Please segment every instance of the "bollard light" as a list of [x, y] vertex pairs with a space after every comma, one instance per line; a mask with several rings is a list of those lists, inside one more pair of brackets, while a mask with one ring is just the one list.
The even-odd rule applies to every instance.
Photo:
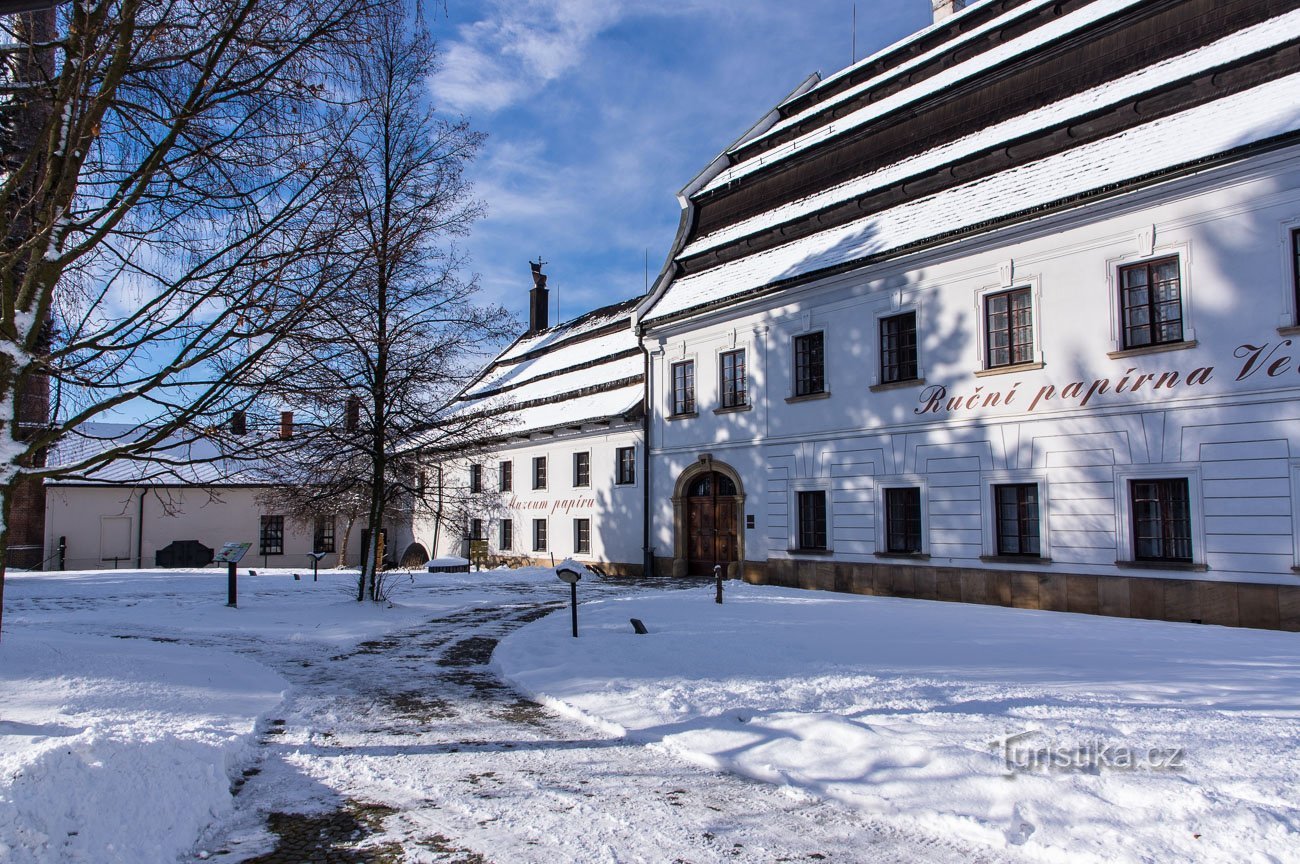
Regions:
[[715, 601], [718, 605], [723, 603], [723, 594], [722, 571], [721, 565], [715, 564], [713, 568], [716, 582], [716, 592]]
[[572, 634], [574, 638], [578, 637], [577, 596], [576, 589], [577, 582], [581, 579], [581, 574], [575, 570], [563, 567], [559, 567], [556, 572], [559, 579], [569, 585], [571, 589], [571, 604]]

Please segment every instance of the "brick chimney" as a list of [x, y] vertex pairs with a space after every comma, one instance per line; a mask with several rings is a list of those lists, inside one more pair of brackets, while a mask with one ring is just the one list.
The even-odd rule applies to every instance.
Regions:
[[963, 9], [967, 4], [967, 0], [931, 0], [934, 23], [938, 23]]
[[294, 416], [292, 411], [281, 411], [280, 431], [279, 436], [281, 440], [288, 440], [292, 438], [293, 432], [293, 422]]
[[537, 262], [530, 261], [534, 286], [530, 292], [530, 303], [529, 328], [526, 335], [532, 335], [548, 328], [549, 324], [549, 291], [546, 286], [547, 276], [541, 273], [541, 269], [544, 263], [539, 257]]
[[358, 432], [360, 424], [360, 398], [354, 394], [347, 397], [345, 408], [345, 432]]

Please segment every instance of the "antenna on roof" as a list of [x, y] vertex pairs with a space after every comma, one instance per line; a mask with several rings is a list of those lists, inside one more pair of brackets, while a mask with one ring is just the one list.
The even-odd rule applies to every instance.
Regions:
[[645, 293], [648, 294], [649, 286], [649, 278], [648, 255], [648, 246], [645, 249]]
[[851, 41], [852, 47], [851, 52], [852, 56], [850, 65], [856, 63], [856, 3], [852, 3], [852, 22], [851, 31], [852, 29]]

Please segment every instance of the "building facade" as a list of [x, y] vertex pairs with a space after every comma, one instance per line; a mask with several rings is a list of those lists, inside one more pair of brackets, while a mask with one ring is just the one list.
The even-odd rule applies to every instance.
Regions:
[[493, 563], [551, 563], [571, 558], [611, 574], [645, 573], [644, 436], [644, 355], [630, 322], [636, 299], [601, 308], [553, 327], [549, 326], [546, 278], [535, 264], [529, 330], [482, 371], [449, 408], [453, 415], [483, 422], [475, 444], [443, 452], [429, 448], [431, 488], [416, 511], [413, 535], [441, 555], [470, 556], [472, 541], [481, 541]]
[[682, 192], [683, 223], [668, 265], [636, 314], [649, 353], [651, 545], [659, 573], [704, 573], [719, 565], [752, 581], [833, 590], [1231, 625], [1300, 629], [1300, 119], [1290, 95], [1300, 81], [1300, 15], [1294, 2], [1004, 2], [974, 4], [833, 77], [800, 88]]

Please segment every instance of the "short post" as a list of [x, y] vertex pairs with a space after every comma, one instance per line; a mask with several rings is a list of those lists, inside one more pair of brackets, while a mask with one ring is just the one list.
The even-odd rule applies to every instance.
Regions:
[[722, 570], [721, 565], [715, 564], [713, 568], [716, 582], [716, 592], [715, 601], [718, 605], [723, 603], [723, 593]]
[[320, 560], [325, 556], [326, 552], [314, 552], [308, 553], [313, 562], [313, 582], [318, 581], [318, 569]]
[[237, 608], [237, 562], [231, 561], [227, 563], [228, 571], [228, 600], [227, 607]]
[[67, 545], [66, 536], [60, 536], [58, 546], [58, 569], [61, 571], [66, 569], [66, 553]]
[[578, 638], [578, 623], [576, 586], [582, 575], [576, 571], [562, 567], [557, 569], [557, 577], [561, 580], [569, 584], [571, 591], [571, 604], [572, 634], [574, 638]]

